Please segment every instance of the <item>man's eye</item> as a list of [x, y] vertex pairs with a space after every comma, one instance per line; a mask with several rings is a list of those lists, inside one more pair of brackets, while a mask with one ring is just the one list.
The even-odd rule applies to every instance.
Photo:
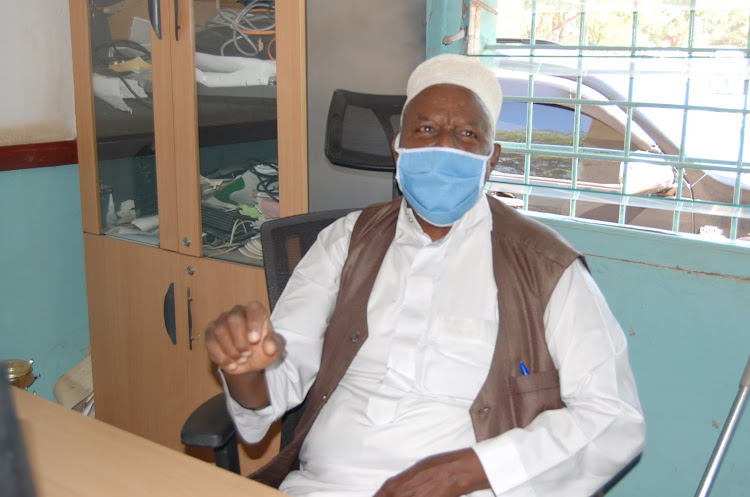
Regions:
[[432, 126], [428, 125], [423, 125], [417, 130], [424, 133], [428, 133], [433, 131], [434, 128]]
[[477, 135], [474, 131], [470, 130], [464, 130], [460, 133], [464, 136], [469, 137], [476, 137]]

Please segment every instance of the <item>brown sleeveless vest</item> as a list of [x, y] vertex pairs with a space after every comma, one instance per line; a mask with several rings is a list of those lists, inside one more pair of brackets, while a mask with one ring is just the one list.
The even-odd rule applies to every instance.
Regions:
[[[560, 397], [559, 378], [546, 344], [543, 316], [550, 296], [564, 270], [580, 255], [559, 234], [542, 224], [493, 199], [489, 199], [493, 222], [492, 242], [494, 274], [497, 286], [500, 322], [495, 350], [488, 376], [470, 410], [475, 436], [478, 441], [496, 436], [512, 428], [526, 426], [542, 411], [565, 407]], [[294, 438], [271, 462], [249, 477], [277, 488], [287, 474], [298, 466], [298, 456], [301, 445], [320, 411], [344, 375], [357, 352], [368, 336], [367, 317], [367, 303], [382, 261], [394, 237], [401, 201], [400, 197], [389, 202], [364, 208], [353, 229], [348, 255], [342, 271], [338, 300], [325, 336], [319, 373], [307, 396], [305, 410], [296, 429]], [[519, 365], [522, 360], [532, 374], [522, 377]]]

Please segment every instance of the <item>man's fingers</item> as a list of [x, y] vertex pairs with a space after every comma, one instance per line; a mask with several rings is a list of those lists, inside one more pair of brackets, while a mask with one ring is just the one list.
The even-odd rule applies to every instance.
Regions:
[[270, 327], [270, 317], [264, 306], [257, 302], [250, 302], [245, 308], [245, 316], [247, 320], [246, 337], [251, 344], [257, 344], [262, 340]]
[[237, 365], [233, 359], [227, 355], [225, 353], [221, 344], [217, 341], [206, 341], [206, 347], [210, 357], [213, 362], [223, 369], [230, 371], [236, 369]]
[[251, 302], [245, 306], [235, 306], [231, 311], [224, 313], [215, 321], [209, 324], [206, 329], [206, 346], [212, 361], [221, 367], [224, 371], [238, 374], [246, 371], [259, 370], [263, 369], [275, 361], [284, 349], [285, 343], [283, 339], [273, 331], [273, 327], [270, 321], [270, 317], [264, 306], [257, 302]]
[[251, 345], [247, 337], [250, 324], [246, 317], [245, 309], [240, 306], [236, 306], [228, 315], [226, 319], [226, 326], [228, 330], [229, 338], [238, 355], [243, 351], [248, 349]]
[[275, 358], [282, 354], [285, 348], [285, 339], [281, 336], [272, 331], [270, 334], [268, 334], [263, 343], [263, 352], [268, 356]]
[[[223, 315], [217, 320], [216, 331], [216, 338], [223, 346], [226, 354], [236, 360], [243, 362], [252, 354], [252, 346], [256, 345], [262, 337], [260, 331], [264, 325], [264, 321], [268, 320], [267, 314], [262, 306], [257, 303], [251, 303], [246, 306], [237, 305], [230, 312]], [[258, 339], [250, 340], [251, 335], [257, 335]]]
[[[216, 326], [214, 330], [214, 336], [215, 340], [222, 348], [225, 354], [235, 360], [239, 358], [241, 353], [241, 349], [235, 341], [235, 338], [238, 334], [236, 327], [244, 327], [244, 320], [240, 321], [236, 316], [229, 316], [225, 323]], [[247, 348], [248, 344], [244, 347]]]

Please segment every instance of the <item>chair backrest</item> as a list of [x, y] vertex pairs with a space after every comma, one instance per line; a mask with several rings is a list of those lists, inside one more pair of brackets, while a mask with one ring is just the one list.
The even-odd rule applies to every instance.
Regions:
[[336, 220], [356, 209], [338, 209], [333, 210], [310, 213], [269, 220], [263, 223], [260, 230], [263, 258], [270, 309], [273, 310], [294, 269], [315, 241], [319, 232]]
[[358, 93], [337, 88], [333, 94], [329, 108], [325, 141], [325, 155], [334, 164], [350, 168], [391, 172], [395, 171], [395, 162], [391, 148], [391, 144], [394, 132], [398, 131], [400, 126], [400, 115], [406, 99], [406, 95], [385, 95]]
[[[263, 223], [260, 230], [263, 258], [270, 309], [273, 310], [296, 266], [317, 238], [319, 232], [341, 217], [356, 209], [339, 209], [298, 215], [269, 220]], [[295, 429], [304, 410], [305, 402], [286, 413], [282, 419], [280, 447], [285, 447], [293, 438]]]

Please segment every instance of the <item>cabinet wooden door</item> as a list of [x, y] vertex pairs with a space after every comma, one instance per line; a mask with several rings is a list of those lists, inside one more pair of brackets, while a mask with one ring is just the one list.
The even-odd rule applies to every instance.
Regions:
[[[169, 38], [158, 39], [149, 24], [151, 1], [135, 0], [125, 2], [70, 0], [70, 10], [74, 82], [76, 102], [76, 121], [82, 206], [83, 230], [89, 233], [108, 232], [112, 235], [177, 251], [177, 209], [175, 187], [173, 106], [170, 43]], [[160, 9], [160, 31], [173, 32], [174, 19], [166, 5]], [[142, 232], [130, 237], [133, 230], [121, 231], [121, 225], [134, 219], [147, 219], [147, 225], [141, 225]]]
[[[86, 234], [84, 240], [87, 265], [87, 285], [96, 413], [98, 419], [177, 450], [184, 451], [180, 438], [181, 426], [195, 407], [222, 390], [217, 373], [206, 352], [204, 331], [208, 322], [238, 303], [259, 300], [267, 304], [264, 274], [262, 269], [218, 261], [181, 255], [147, 246]], [[253, 447], [242, 447], [240, 453], [243, 473], [249, 473], [264, 463], [278, 451], [278, 430], [274, 428], [263, 442]], [[212, 454], [196, 451], [193, 455], [211, 460]]]
[[208, 323], [221, 313], [230, 309], [237, 304], [244, 304], [251, 300], [258, 300], [267, 304], [267, 294], [263, 269], [209, 259], [186, 256], [182, 256], [178, 291], [184, 303], [187, 321], [183, 335], [193, 339], [186, 344], [188, 359], [181, 364], [181, 375], [185, 378], [183, 395], [191, 410], [207, 398], [221, 390], [216, 371], [206, 352], [204, 331]]
[[[239, 264], [232, 264], [213, 259], [182, 256], [180, 270], [182, 277], [181, 289], [187, 302], [188, 291], [190, 300], [187, 311], [189, 319], [187, 324], [188, 334], [193, 337], [192, 350], [188, 344], [185, 359], [181, 363], [181, 376], [184, 380], [178, 390], [174, 392], [184, 399], [187, 412], [192, 412], [195, 407], [221, 390], [216, 368], [210, 360], [206, 351], [204, 331], [208, 323], [221, 313], [230, 309], [237, 304], [244, 304], [252, 300], [259, 300], [267, 306], [268, 302], [264, 273], [262, 269]], [[272, 428], [266, 438], [257, 445], [247, 446], [240, 443], [240, 461], [242, 474], [248, 474], [260, 467], [278, 452], [280, 429], [278, 425]], [[189, 449], [189, 454], [210, 460], [212, 455]]]
[[[184, 390], [181, 370], [182, 354], [180, 349], [187, 336], [175, 336], [175, 344], [169, 334], [168, 327], [171, 317], [179, 318], [165, 302], [171, 287], [174, 294], [179, 281], [180, 260], [178, 254], [142, 245], [86, 234], [84, 238], [89, 314], [89, 320], [96, 418], [172, 448], [180, 448], [179, 428], [174, 425], [185, 412], [185, 399], [171, 392]], [[175, 321], [175, 331], [180, 327]]]
[[[228, 196], [240, 204], [247, 202], [262, 213], [261, 218], [285, 216], [307, 212], [307, 123], [305, 33], [305, 0], [293, 0], [259, 3], [257, 8], [246, 2], [245, 8], [233, 1], [176, 0], [177, 12], [175, 23], [179, 28], [171, 38], [170, 50], [172, 71], [171, 92], [174, 101], [173, 112], [176, 201], [178, 208], [177, 225], [178, 251], [188, 255], [213, 257], [256, 266], [258, 261], [224, 249], [226, 242], [217, 251], [210, 235], [212, 229], [202, 212], [203, 205], [211, 194], [204, 189], [206, 179], [222, 179], [244, 177], [246, 187], [253, 181], [260, 181], [271, 188], [258, 188], [250, 196]], [[218, 83], [208, 76], [196, 79], [196, 71], [211, 65], [224, 63], [244, 67], [221, 77], [234, 83]], [[240, 26], [220, 25], [236, 15], [242, 23], [255, 24], [260, 31], [248, 31], [240, 43], [241, 53], [232, 40], [239, 37]], [[270, 166], [277, 169], [276, 182], [264, 183], [275, 174], [245, 175]], [[263, 70], [242, 66], [249, 61], [272, 68], [270, 76]], [[216, 196], [220, 201], [229, 201], [224, 196]]]

